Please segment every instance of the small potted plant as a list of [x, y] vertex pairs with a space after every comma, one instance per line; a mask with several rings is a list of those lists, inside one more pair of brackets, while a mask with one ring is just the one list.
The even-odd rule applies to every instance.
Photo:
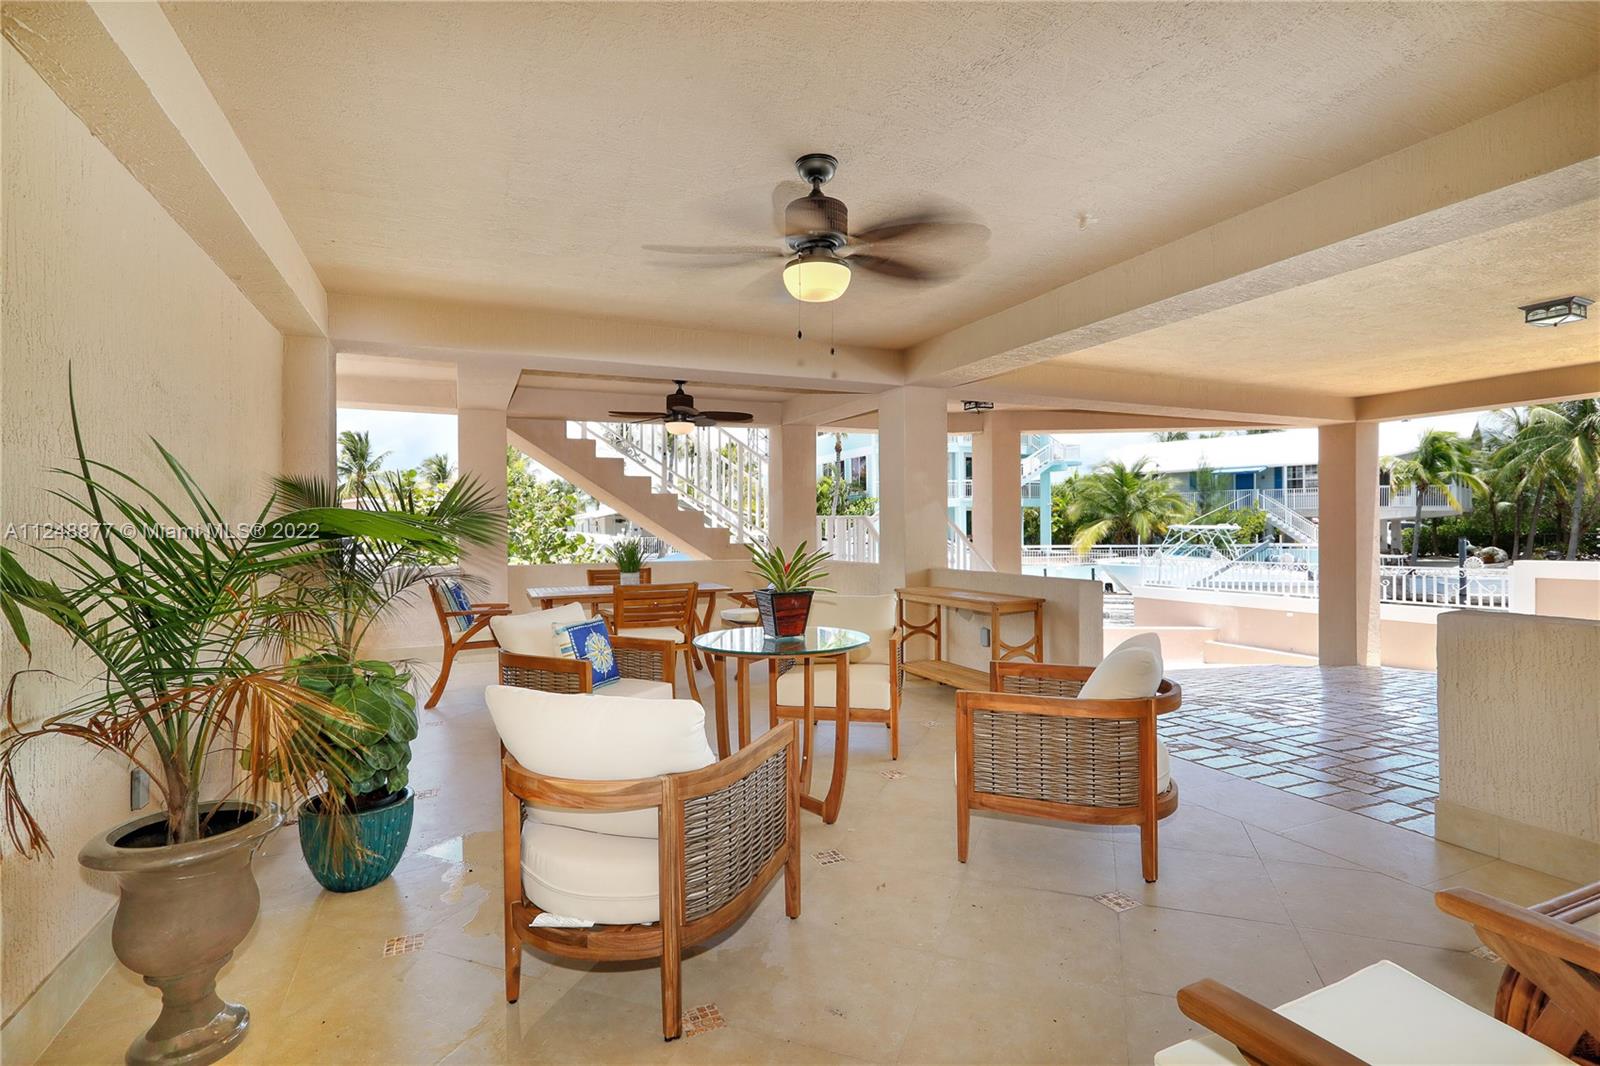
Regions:
[[635, 585], [640, 583], [645, 554], [642, 542], [637, 538], [630, 537], [617, 540], [608, 548], [608, 554], [618, 569], [620, 583], [626, 585]]
[[814, 593], [832, 591], [817, 587], [816, 583], [829, 576], [822, 564], [831, 556], [825, 549], [807, 553], [807, 542], [802, 541], [792, 554], [786, 555], [781, 548], [751, 545], [750, 549], [754, 575], [767, 581], [768, 587], [756, 590], [755, 596], [763, 630], [767, 636], [779, 639], [791, 639], [801, 637], [805, 630]]

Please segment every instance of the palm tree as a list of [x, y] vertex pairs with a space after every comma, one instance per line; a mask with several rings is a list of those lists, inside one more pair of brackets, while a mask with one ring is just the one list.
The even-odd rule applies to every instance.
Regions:
[[1410, 559], [1414, 565], [1419, 559], [1425, 493], [1432, 488], [1439, 488], [1452, 508], [1459, 512], [1462, 507], [1453, 490], [1453, 483], [1461, 483], [1482, 492], [1485, 488], [1484, 483], [1474, 471], [1472, 446], [1470, 441], [1451, 431], [1429, 430], [1422, 437], [1411, 455], [1404, 457], [1388, 457], [1384, 460], [1392, 485], [1397, 489], [1414, 488], [1416, 497], [1415, 517]]
[[368, 432], [346, 430], [339, 433], [339, 455], [337, 469], [339, 480], [339, 494], [342, 498], [355, 499], [358, 504], [368, 495], [369, 485], [381, 471], [388, 452], [374, 453]]
[[1149, 459], [1142, 458], [1130, 465], [1115, 461], [1106, 463], [1075, 485], [1068, 506], [1068, 517], [1078, 526], [1072, 543], [1082, 552], [1103, 541], [1142, 543], [1165, 532], [1166, 528], [1189, 515], [1189, 506], [1167, 478], [1149, 468]]
[[1182, 441], [1190, 439], [1190, 432], [1178, 430], [1180, 431], [1158, 431], [1153, 434], [1154, 439], [1158, 442], [1169, 442]]
[[419, 469], [420, 475], [429, 486], [437, 487], [449, 481], [454, 472], [448, 455], [444, 453], [436, 453], [425, 458]]
[[1550, 472], [1558, 491], [1570, 501], [1570, 513], [1566, 559], [1576, 558], [1582, 530], [1582, 515], [1589, 488], [1597, 479], [1597, 459], [1600, 455], [1600, 402], [1593, 398], [1533, 407], [1528, 413], [1527, 424], [1515, 449], [1517, 460]]

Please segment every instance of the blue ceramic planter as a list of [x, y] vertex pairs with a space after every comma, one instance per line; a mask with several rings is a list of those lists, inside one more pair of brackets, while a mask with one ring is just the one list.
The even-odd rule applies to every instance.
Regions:
[[412, 828], [415, 802], [414, 792], [407, 787], [397, 801], [381, 808], [343, 817], [354, 823], [354, 837], [368, 855], [351, 848], [332, 855], [328, 846], [328, 814], [316, 811], [308, 804], [301, 808], [298, 818], [299, 837], [303, 855], [316, 880], [324, 887], [335, 892], [359, 891], [377, 884], [390, 876], [403, 855]]

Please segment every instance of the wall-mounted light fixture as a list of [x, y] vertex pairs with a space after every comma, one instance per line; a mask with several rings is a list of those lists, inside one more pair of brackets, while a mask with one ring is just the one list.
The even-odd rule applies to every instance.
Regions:
[[1593, 303], [1591, 299], [1580, 296], [1570, 296], [1523, 306], [1519, 309], [1525, 313], [1525, 322], [1530, 325], [1555, 327], [1564, 324], [1587, 320], [1587, 307]]
[[972, 400], [963, 400], [963, 412], [972, 412], [989, 411], [994, 409], [994, 403], [990, 401]]

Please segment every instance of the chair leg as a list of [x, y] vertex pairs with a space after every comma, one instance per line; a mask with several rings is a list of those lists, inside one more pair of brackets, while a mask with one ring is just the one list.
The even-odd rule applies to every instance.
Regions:
[[890, 732], [890, 740], [891, 760], [898, 760], [899, 752], [899, 699], [891, 695], [891, 706], [889, 712], [889, 720], [887, 724]]
[[425, 709], [432, 709], [440, 700], [447, 684], [456, 651], [454, 644], [445, 646], [443, 658], [439, 674], [427, 700], [425, 704]]
[[967, 863], [970, 831], [970, 807], [968, 797], [958, 784], [957, 807], [957, 839], [958, 861], [962, 863]]
[[522, 947], [514, 929], [510, 902], [505, 905], [506, 916], [505, 921], [505, 965], [506, 999], [508, 1003], [516, 1003], [519, 999], [522, 956]]
[[694, 665], [692, 647], [685, 646], [683, 650], [683, 655], [685, 670], [687, 675], [690, 692], [693, 699], [697, 702], [700, 698]]
[[1140, 825], [1140, 834], [1142, 869], [1143, 879], [1148, 883], [1156, 883], [1158, 875], [1158, 832], [1156, 820], [1152, 819]]
[[663, 1036], [666, 1041], [678, 1039], [682, 1034], [681, 947], [676, 943], [664, 951], [661, 961], [661, 977]]

